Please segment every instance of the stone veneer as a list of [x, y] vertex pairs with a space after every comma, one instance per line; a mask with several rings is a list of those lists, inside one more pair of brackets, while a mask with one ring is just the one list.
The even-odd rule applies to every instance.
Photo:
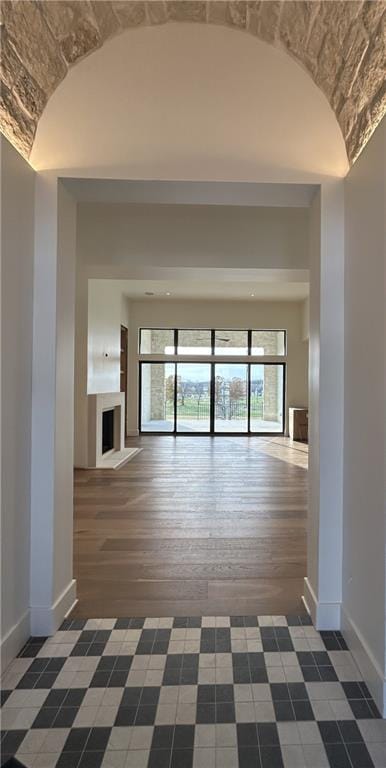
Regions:
[[343, 134], [350, 163], [354, 162], [386, 111], [385, 59], [385, 2], [381, 0], [352, 1], [342, 0], [320, 1], [264, 0], [257, 2], [187, 1], [177, 2], [171, 1], [139, 2], [132, 0], [121, 2], [103, 0], [91, 1], [18, 0], [2, 2], [1, 44], [2, 48], [1, 77], [2, 82], [0, 115], [1, 129], [23, 156], [29, 157], [39, 119], [50, 96], [66, 75], [69, 68], [126, 28], [183, 21], [224, 25], [239, 30], [244, 30], [264, 41], [284, 49], [302, 65], [325, 94], [335, 113]]

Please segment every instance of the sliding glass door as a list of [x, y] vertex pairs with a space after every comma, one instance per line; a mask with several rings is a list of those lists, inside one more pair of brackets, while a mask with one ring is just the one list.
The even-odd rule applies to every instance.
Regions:
[[211, 364], [202, 363], [177, 363], [176, 388], [176, 432], [210, 432], [211, 422], [210, 404], [211, 376]]
[[140, 362], [140, 432], [172, 433], [236, 434], [279, 434], [284, 432], [285, 363], [181, 362]]
[[214, 432], [218, 433], [231, 432], [248, 432], [248, 364], [226, 363], [217, 364], [216, 362], [215, 367], [214, 384]]

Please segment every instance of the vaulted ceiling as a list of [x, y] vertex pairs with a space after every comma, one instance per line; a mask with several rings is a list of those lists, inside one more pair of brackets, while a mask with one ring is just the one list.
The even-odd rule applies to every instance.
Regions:
[[150, 2], [104, 0], [68, 2], [64, 0], [19, 0], [2, 2], [1, 43], [1, 100], [0, 115], [2, 131], [27, 159], [30, 155], [39, 119], [50, 97], [72, 66], [104, 44], [107, 40], [128, 28], [177, 22], [207, 23], [226, 26], [243, 31], [286, 51], [301, 64], [328, 99], [341, 128], [350, 163], [354, 162], [386, 111], [385, 53], [386, 49], [386, 2], [382, 0], [350, 1], [342, 0], [323, 2], [318, 1], [266, 0], [255, 2], [184, 0], [180, 2], [157, 0]]

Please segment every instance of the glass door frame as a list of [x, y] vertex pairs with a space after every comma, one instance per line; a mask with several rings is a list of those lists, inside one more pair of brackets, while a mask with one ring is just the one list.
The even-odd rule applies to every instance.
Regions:
[[[139, 360], [138, 383], [138, 426], [140, 434], [149, 435], [164, 435], [233, 436], [284, 436], [286, 419], [286, 390], [287, 364], [286, 360], [280, 361], [264, 361], [257, 359], [251, 360], [245, 357], [242, 362], [234, 360], [225, 360], [220, 356], [214, 360], [208, 355], [207, 360], [167, 360], [163, 359]], [[210, 365], [210, 383], [209, 387], [210, 397], [210, 423], [209, 431], [183, 431], [177, 430], [177, 403], [178, 395], [176, 383], [178, 363], [201, 364]], [[240, 364], [247, 365], [247, 431], [215, 431], [215, 364]], [[153, 430], [142, 430], [142, 365], [163, 364], [174, 365], [174, 387], [173, 410], [173, 430], [165, 431]], [[281, 366], [283, 373], [282, 400], [282, 431], [251, 431], [251, 365], [272, 366]]]

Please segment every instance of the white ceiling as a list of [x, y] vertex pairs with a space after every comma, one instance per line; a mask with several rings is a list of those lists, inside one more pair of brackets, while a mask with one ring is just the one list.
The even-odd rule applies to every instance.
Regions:
[[[308, 296], [309, 288], [308, 282], [285, 282], [281, 281], [251, 282], [246, 281], [230, 282], [195, 280], [127, 280], [115, 281], [120, 284], [122, 291], [129, 299], [150, 301], [159, 300], [169, 301], [178, 300], [224, 300], [263, 301], [296, 301], [303, 300]], [[152, 296], [146, 295], [147, 291], [155, 294]]]

